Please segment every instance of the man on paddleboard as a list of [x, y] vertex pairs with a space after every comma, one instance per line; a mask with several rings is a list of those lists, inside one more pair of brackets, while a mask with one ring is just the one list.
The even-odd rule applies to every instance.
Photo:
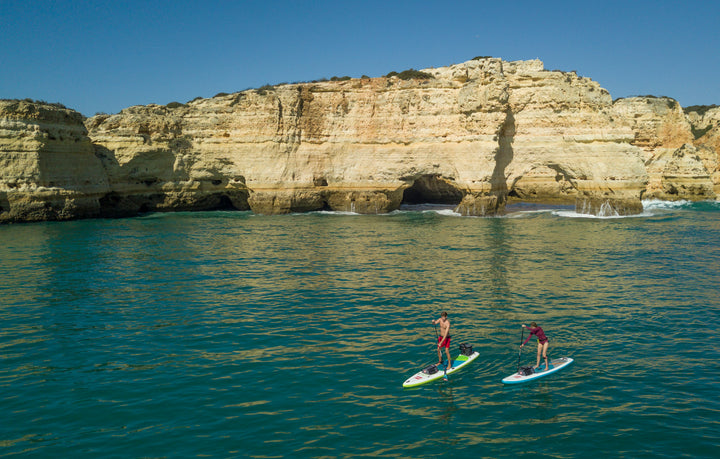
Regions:
[[523, 323], [522, 328], [527, 328], [530, 332], [528, 338], [521, 344], [521, 348], [529, 341], [532, 335], [536, 336], [538, 340], [538, 346], [537, 363], [534, 368], [536, 369], [540, 367], [541, 354], [544, 359], [545, 363], [545, 369], [548, 370], [550, 369], [547, 356], [547, 350], [549, 345], [549, 341], [544, 332], [542, 328], [537, 326], [536, 322], [532, 322], [529, 328]]
[[447, 318], [447, 312], [443, 311], [438, 319], [433, 319], [432, 324], [440, 324], [440, 333], [438, 337], [438, 343], [437, 347], [438, 357], [438, 365], [442, 365], [442, 349], [444, 346], [448, 359], [448, 364], [447, 368], [448, 370], [452, 369], [451, 364], [452, 363], [449, 350], [451, 337], [449, 333], [450, 331], [450, 322]]

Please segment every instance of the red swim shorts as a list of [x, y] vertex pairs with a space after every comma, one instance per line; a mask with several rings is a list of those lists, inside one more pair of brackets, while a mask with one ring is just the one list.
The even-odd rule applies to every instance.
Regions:
[[[448, 335], [441, 347], [448, 348], [449, 350], [451, 337], [449, 336]], [[438, 344], [440, 344], [440, 342], [442, 339], [442, 337], [438, 337]]]

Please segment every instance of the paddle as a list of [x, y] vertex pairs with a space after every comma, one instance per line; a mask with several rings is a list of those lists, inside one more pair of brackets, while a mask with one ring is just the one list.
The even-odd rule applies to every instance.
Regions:
[[520, 343], [521, 345], [519, 349], [518, 363], [517, 368], [518, 366], [518, 371], [519, 373], [521, 354], [522, 350], [522, 346], [524, 335], [524, 327], [521, 332], [521, 338]]

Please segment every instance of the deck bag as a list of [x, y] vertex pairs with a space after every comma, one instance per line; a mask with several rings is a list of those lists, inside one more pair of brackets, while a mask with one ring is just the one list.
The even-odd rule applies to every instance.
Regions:
[[430, 365], [422, 370], [423, 373], [430, 375], [437, 373], [438, 371], [437, 365]]
[[529, 375], [533, 374], [535, 371], [533, 367], [529, 366], [523, 366], [525, 367], [520, 367], [518, 374], [526, 376]]

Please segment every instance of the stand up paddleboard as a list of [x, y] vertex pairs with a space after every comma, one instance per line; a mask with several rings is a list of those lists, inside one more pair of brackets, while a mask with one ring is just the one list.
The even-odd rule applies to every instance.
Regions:
[[528, 382], [551, 374], [560, 370], [571, 364], [574, 360], [568, 357], [564, 357], [557, 359], [553, 359], [550, 363], [550, 369], [545, 371], [544, 367], [545, 367], [544, 363], [536, 370], [529, 374], [525, 374], [530, 367], [523, 367], [517, 372], [502, 379], [502, 382], [506, 384], [515, 384]]
[[[418, 386], [444, 377], [445, 375], [446, 364], [444, 363], [441, 365], [432, 365], [424, 369], [407, 379], [403, 384], [405, 388]], [[451, 369], [447, 370], [447, 376], [461, 369], [473, 361], [479, 356], [479, 352], [473, 352], [469, 355], [459, 354], [453, 362]]]

